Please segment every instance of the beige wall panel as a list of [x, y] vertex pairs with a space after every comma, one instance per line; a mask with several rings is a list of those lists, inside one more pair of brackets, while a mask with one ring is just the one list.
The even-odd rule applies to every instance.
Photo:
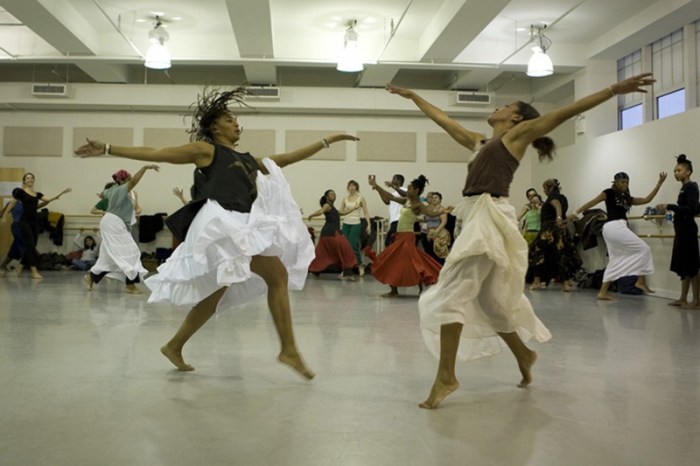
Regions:
[[[320, 131], [310, 130], [288, 130], [286, 133], [286, 151], [292, 151], [309, 145], [319, 141], [330, 134], [341, 133], [341, 130], [324, 130]], [[347, 155], [347, 142], [339, 142], [333, 144], [328, 148], [324, 148], [312, 157], [313, 160], [344, 161]]]
[[360, 140], [357, 147], [357, 161], [414, 162], [417, 160], [417, 141], [416, 133], [410, 132], [379, 132], [359, 131], [358, 136]]
[[134, 146], [134, 132], [133, 128], [93, 127], [76, 127], [73, 131], [73, 142], [72, 147], [76, 148], [84, 144], [87, 138], [94, 139], [114, 145]]
[[144, 136], [143, 140], [146, 147], [159, 148], [177, 146], [189, 143], [189, 133], [187, 133], [185, 129], [167, 128], [144, 128]]
[[63, 150], [63, 127], [4, 127], [3, 152], [4, 156], [38, 156], [61, 157]]
[[277, 152], [275, 148], [275, 130], [253, 130], [245, 129], [242, 134], [237, 149], [238, 151], [243, 153], [248, 152], [255, 157], [262, 158], [273, 155]]
[[459, 144], [447, 134], [443, 133], [427, 133], [427, 162], [456, 162], [467, 163], [472, 156], [472, 152]]

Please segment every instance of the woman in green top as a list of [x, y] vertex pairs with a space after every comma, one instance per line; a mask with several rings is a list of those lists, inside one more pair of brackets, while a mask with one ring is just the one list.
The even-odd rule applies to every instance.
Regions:
[[541, 227], [541, 212], [542, 200], [538, 194], [533, 194], [530, 198], [529, 202], [523, 209], [518, 219], [519, 222], [523, 222], [523, 236], [529, 245], [536, 239]]

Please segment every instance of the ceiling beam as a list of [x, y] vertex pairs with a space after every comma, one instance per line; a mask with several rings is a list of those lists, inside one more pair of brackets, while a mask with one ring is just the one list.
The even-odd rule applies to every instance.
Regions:
[[482, 0], [446, 0], [432, 19], [419, 40], [419, 55], [421, 61], [450, 62], [456, 58], [466, 47], [510, 2], [510, 0], [491, 0], [487, 2]]
[[258, 0], [254, 1], [246, 0], [225, 0], [229, 16], [241, 58], [270, 58], [274, 57], [273, 39], [270, 4], [269, 0]]

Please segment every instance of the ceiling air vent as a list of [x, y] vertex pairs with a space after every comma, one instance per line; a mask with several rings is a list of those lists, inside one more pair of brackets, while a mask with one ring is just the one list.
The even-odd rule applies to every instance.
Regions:
[[493, 96], [491, 93], [475, 92], [467, 92], [461, 91], [452, 93], [452, 105], [462, 105], [483, 106], [487, 106], [492, 105]]
[[32, 84], [32, 95], [38, 97], [67, 97], [68, 87], [66, 84]]
[[245, 88], [248, 100], [249, 99], [275, 101], [280, 101], [280, 89], [277, 87], [247, 87]]

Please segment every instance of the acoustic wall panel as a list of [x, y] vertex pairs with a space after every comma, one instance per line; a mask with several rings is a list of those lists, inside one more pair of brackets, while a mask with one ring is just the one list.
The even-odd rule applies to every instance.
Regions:
[[415, 133], [409, 132], [383, 132], [361, 131], [357, 133], [359, 138], [357, 150], [357, 161], [402, 162], [415, 162], [417, 159], [417, 138]]
[[245, 129], [242, 134], [237, 149], [238, 151], [243, 153], [248, 152], [256, 158], [263, 158], [276, 154], [275, 137], [275, 130], [253, 130]]
[[38, 156], [61, 157], [63, 153], [63, 127], [4, 127], [3, 146], [3, 154], [6, 156]]
[[159, 148], [177, 146], [189, 143], [189, 135], [184, 128], [179, 129], [171, 128], [144, 128], [144, 136], [143, 140], [146, 147]]
[[[286, 139], [285, 143], [287, 152], [293, 151], [311, 144], [319, 142], [323, 138], [331, 134], [344, 132], [340, 130], [288, 130], [286, 133]], [[347, 146], [348, 142], [335, 142], [328, 148], [323, 149], [310, 158], [316, 160], [341, 161], [346, 160], [347, 152]]]
[[450, 162], [467, 163], [470, 159], [473, 153], [463, 146], [459, 144], [446, 133], [427, 133], [427, 162]]

